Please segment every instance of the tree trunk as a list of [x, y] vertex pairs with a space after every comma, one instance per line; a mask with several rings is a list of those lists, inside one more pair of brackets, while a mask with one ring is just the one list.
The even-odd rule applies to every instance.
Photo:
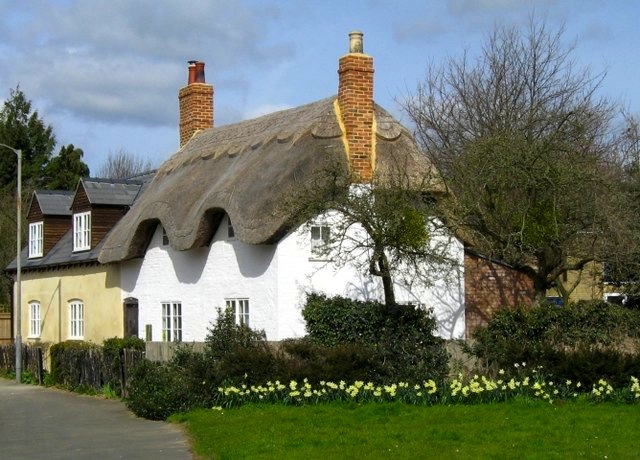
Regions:
[[543, 304], [546, 300], [547, 287], [546, 276], [542, 275], [538, 273], [537, 275], [533, 277], [535, 294], [533, 301], [533, 305], [539, 305]]
[[382, 279], [385, 300], [385, 304], [387, 307], [391, 306], [395, 304], [395, 294], [393, 285], [393, 281], [391, 277], [390, 270], [388, 265], [388, 261], [383, 251], [378, 258], [378, 271]]

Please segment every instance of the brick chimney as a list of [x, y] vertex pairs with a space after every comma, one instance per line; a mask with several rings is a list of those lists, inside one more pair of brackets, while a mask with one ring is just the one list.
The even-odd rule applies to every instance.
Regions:
[[373, 79], [374, 70], [372, 57], [363, 53], [363, 33], [358, 31], [354, 31], [349, 34], [349, 53], [340, 58], [338, 71], [339, 77], [338, 100], [341, 116], [346, 132], [349, 159], [351, 170], [358, 182], [371, 182], [375, 160], [373, 124], [374, 120]]
[[205, 83], [205, 76], [204, 69], [205, 63], [200, 61], [189, 61], [187, 86], [180, 89], [179, 94], [179, 101], [180, 119], [179, 123], [180, 137], [180, 147], [184, 146], [198, 130], [205, 129], [213, 127], [213, 86]]

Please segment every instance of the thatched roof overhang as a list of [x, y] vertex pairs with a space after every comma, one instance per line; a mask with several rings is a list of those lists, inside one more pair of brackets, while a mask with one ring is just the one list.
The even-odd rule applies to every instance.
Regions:
[[[151, 234], [159, 222], [166, 230], [171, 246], [179, 251], [207, 245], [211, 239], [224, 213], [228, 214], [233, 224], [236, 238], [248, 244], [267, 244], [276, 242], [291, 229], [290, 208], [286, 205], [288, 198], [302, 190], [323, 171], [339, 166], [348, 174], [348, 153], [345, 147], [344, 134], [336, 112], [335, 96], [311, 104], [231, 125], [200, 131], [178, 152], [162, 165], [147, 189], [109, 234], [99, 255], [100, 263], [115, 262], [143, 256]], [[432, 167], [418, 148], [410, 133], [381, 108], [376, 106], [376, 168], [382, 175], [391, 173], [399, 162], [416, 176], [424, 177], [432, 172]], [[434, 182], [433, 190], [441, 186]]]

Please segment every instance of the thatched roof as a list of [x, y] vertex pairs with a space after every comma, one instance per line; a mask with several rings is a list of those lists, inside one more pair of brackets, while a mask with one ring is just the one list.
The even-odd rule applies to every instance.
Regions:
[[[162, 165], [144, 193], [108, 235], [98, 259], [104, 264], [143, 256], [151, 233], [160, 222], [166, 230], [172, 247], [183, 250], [208, 244], [225, 212], [229, 215], [238, 239], [249, 244], [273, 243], [290, 230], [289, 210], [283, 203], [316, 176], [338, 162], [348, 172], [348, 164], [343, 132], [337, 117], [333, 97], [310, 104], [231, 125], [199, 131], [185, 146]], [[400, 161], [405, 169], [421, 177], [429, 175], [433, 168], [418, 148], [410, 133], [380, 107], [375, 107], [376, 150], [376, 174], [386, 174]], [[434, 181], [433, 188], [440, 187]]]

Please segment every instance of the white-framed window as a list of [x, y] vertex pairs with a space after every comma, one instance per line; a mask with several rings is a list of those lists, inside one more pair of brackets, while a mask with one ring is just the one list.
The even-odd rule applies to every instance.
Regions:
[[605, 302], [620, 305], [624, 305], [626, 301], [626, 297], [624, 294], [616, 292], [612, 292], [608, 293], [604, 293], [604, 298]]
[[84, 339], [84, 303], [80, 300], [73, 300], [69, 302], [70, 318], [70, 327], [69, 332], [70, 338], [75, 339]]
[[39, 302], [35, 301], [31, 301], [29, 304], [30, 319], [29, 320], [29, 337], [40, 337], [41, 333], [41, 307]]
[[413, 306], [418, 309], [423, 309], [427, 306], [424, 303], [416, 300], [397, 300], [396, 303], [398, 305], [409, 305]]
[[327, 225], [312, 225], [310, 231], [311, 229], [311, 249], [312, 255], [316, 257], [326, 255], [328, 251], [328, 246], [330, 242], [330, 227]]
[[73, 242], [73, 251], [89, 250], [91, 245], [91, 211], [79, 213], [73, 215], [73, 233], [74, 237]]
[[172, 302], [162, 302], [162, 340], [168, 342], [182, 342], [182, 318], [181, 311], [182, 307], [181, 302], [174, 301]]
[[249, 318], [250, 314], [249, 309], [249, 299], [226, 299], [226, 307], [232, 309], [234, 313], [235, 317], [236, 324], [242, 324], [249, 325]]
[[28, 257], [30, 258], [43, 257], [43, 222], [29, 223], [29, 243], [28, 247], [29, 253]]

